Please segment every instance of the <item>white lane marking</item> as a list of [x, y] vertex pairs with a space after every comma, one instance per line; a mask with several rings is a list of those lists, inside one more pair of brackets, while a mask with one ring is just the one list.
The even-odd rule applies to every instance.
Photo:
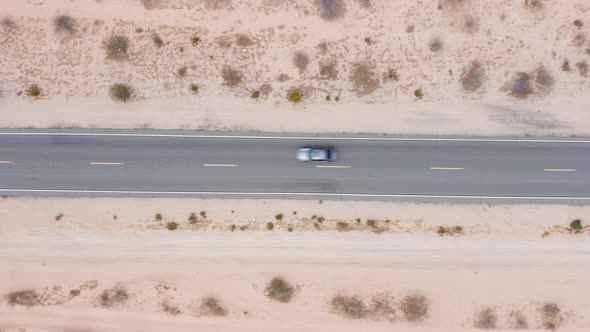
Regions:
[[488, 196], [484, 195], [445, 195], [423, 194], [379, 194], [357, 193], [317, 193], [295, 192], [291, 193], [287, 192], [222, 192], [200, 191], [156, 191], [122, 190], [88, 190], [66, 189], [26, 189], [0, 188], [0, 192], [11, 193], [36, 193], [91, 194], [130, 194], [153, 195], [192, 195], [245, 196], [249, 195], [254, 196], [316, 196], [339, 197], [343, 197], [406, 198], [438, 198], [461, 199], [490, 199], [533, 200], [553, 200], [568, 201], [577, 200], [590, 201], [590, 196], [504, 196], [492, 195]]
[[460, 167], [430, 167], [431, 170], [464, 170], [464, 168]]
[[91, 162], [88, 164], [93, 165], [98, 165], [109, 166], [113, 166], [124, 165], [124, 163], [118, 162]]
[[352, 168], [352, 166], [342, 165], [317, 165], [314, 167], [321, 168], [328, 168], [341, 169], [345, 169]]
[[14, 164], [14, 162], [12, 161], [0, 161], [0, 164]]
[[204, 167], [239, 167], [239, 165], [235, 164], [203, 164]]
[[62, 133], [40, 132], [0, 132], [0, 135], [8, 136], [12, 135], [29, 136], [90, 136], [99, 137], [103, 136], [110, 137], [135, 137], [139, 138], [146, 137], [183, 138], [200, 138], [223, 139], [237, 139], [290, 140], [316, 140], [355, 141], [398, 141], [405, 142], [409, 141], [428, 142], [478, 142], [501, 143], [577, 143], [590, 144], [590, 140], [569, 140], [547, 139], [503, 139], [481, 138], [430, 138], [408, 137], [336, 137], [314, 136], [277, 136], [221, 135], [202, 135], [180, 134], [136, 134], [114, 133]]
[[544, 171], [547, 172], [576, 172], [576, 169], [560, 168], [545, 168]]

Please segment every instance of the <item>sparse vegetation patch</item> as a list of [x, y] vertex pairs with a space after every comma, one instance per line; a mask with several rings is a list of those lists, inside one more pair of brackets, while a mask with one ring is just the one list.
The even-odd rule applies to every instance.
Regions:
[[26, 95], [29, 97], [38, 97], [41, 95], [41, 91], [40, 87], [36, 84], [30, 84], [26, 90]]
[[352, 82], [355, 89], [359, 94], [367, 94], [373, 91], [378, 88], [378, 81], [375, 77], [374, 66], [370, 63], [366, 61], [359, 62], [353, 63], [350, 73], [349, 79]]
[[497, 326], [498, 317], [495, 309], [491, 308], [485, 308], [476, 314], [473, 325], [475, 328], [482, 329], [495, 329]]
[[325, 20], [330, 21], [343, 17], [346, 11], [345, 4], [343, 0], [316, 0], [315, 3], [319, 7], [320, 17]]
[[201, 317], [202, 316], [219, 317], [223, 317], [227, 315], [228, 311], [224, 304], [216, 297], [206, 297], [201, 300], [201, 303], [199, 309]]
[[298, 89], [294, 89], [290, 91], [289, 91], [287, 95], [287, 100], [294, 103], [298, 103], [302, 101], [303, 96], [300, 90]]
[[294, 295], [296, 290], [296, 288], [289, 283], [284, 279], [280, 277], [275, 277], [268, 283], [265, 289], [265, 295], [270, 298], [274, 300], [279, 302], [286, 303], [290, 302]]
[[463, 235], [463, 227], [461, 226], [455, 226], [449, 227], [451, 226], [440, 226], [437, 230], [437, 234], [441, 235], [439, 236], [444, 236], [448, 235], [453, 236]]
[[577, 234], [577, 233], [581, 233], [584, 229], [584, 225], [583, 227], [582, 222], [580, 219], [574, 219], [570, 224], [570, 231], [571, 231]]
[[103, 41], [102, 46], [106, 53], [108, 59], [113, 59], [118, 60], [123, 59], [127, 57], [127, 53], [129, 46], [129, 40], [126, 36], [118, 35], [114, 35]]
[[115, 101], [126, 102], [130, 100], [132, 96], [132, 92], [131, 87], [125, 84], [114, 84], [110, 87], [109, 91], [110, 97]]
[[319, 74], [321, 79], [333, 80], [337, 78], [338, 74], [337, 67], [336, 68], [337, 63], [336, 60], [328, 60], [330, 61], [325, 61], [320, 63], [319, 68]]
[[242, 81], [243, 76], [241, 72], [229, 66], [227, 66], [222, 69], [222, 77], [226, 85], [230, 87], [234, 87], [240, 84]]
[[367, 317], [367, 310], [366, 306], [361, 298], [356, 296], [346, 296], [338, 295], [333, 297], [329, 303], [332, 312], [339, 315], [347, 318], [356, 319], [361, 319]]
[[39, 304], [39, 297], [36, 291], [32, 290], [27, 290], [23, 291], [17, 291], [9, 293], [4, 296], [4, 300], [10, 305], [13, 306], [17, 305], [20, 306], [31, 307]]
[[406, 320], [412, 322], [422, 321], [428, 317], [429, 307], [429, 301], [425, 296], [421, 295], [410, 295], [403, 298], [400, 303], [400, 308]]
[[118, 285], [110, 289], [105, 290], [100, 294], [99, 299], [99, 303], [104, 307], [112, 307], [119, 304], [123, 303], [127, 301], [129, 297], [129, 295], [126, 289], [120, 285]]
[[75, 22], [75, 20], [69, 16], [65, 15], [59, 15], [54, 18], [54, 26], [56, 30], [56, 31], [61, 32], [70, 33], [70, 34], [74, 32]]
[[293, 54], [293, 58], [292, 60], [294, 65], [298, 68], [300, 72], [303, 72], [307, 70], [307, 67], [309, 63], [309, 58], [306, 53], [305, 53], [301, 51], [298, 51]]
[[480, 62], [476, 60], [472, 62], [469, 68], [465, 71], [461, 77], [460, 82], [463, 89], [467, 92], [474, 92], [480, 89], [483, 85], [485, 77], [485, 73], [483, 68]]

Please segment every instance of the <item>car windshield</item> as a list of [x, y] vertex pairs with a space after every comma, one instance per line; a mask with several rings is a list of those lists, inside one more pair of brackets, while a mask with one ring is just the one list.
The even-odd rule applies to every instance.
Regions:
[[314, 160], [324, 160], [328, 159], [327, 151], [319, 149], [315, 149], [311, 151], [311, 158]]

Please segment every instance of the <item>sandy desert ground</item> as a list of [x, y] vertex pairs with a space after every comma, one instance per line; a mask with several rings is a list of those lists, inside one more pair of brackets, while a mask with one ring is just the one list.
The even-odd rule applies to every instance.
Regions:
[[[590, 274], [590, 246], [584, 220], [578, 234], [569, 230], [569, 221], [590, 215], [590, 207], [555, 205], [466, 205], [354, 202], [287, 201], [166, 199], [44, 199], [6, 198], [0, 200], [0, 260], [0, 330], [5, 331], [252, 331], [477, 331], [488, 329], [497, 331], [530, 330], [586, 331], [590, 326], [590, 303], [584, 290]], [[464, 232], [437, 235], [438, 226], [462, 226]], [[268, 293], [269, 282], [277, 276], [287, 283], [276, 292]], [[325, 217], [319, 228], [303, 226], [313, 215]], [[358, 217], [365, 226], [343, 230], [334, 226], [339, 222], [355, 224]], [[173, 231], [164, 226], [172, 221], [179, 224]], [[386, 223], [396, 224], [385, 230], [378, 229]], [[277, 224], [271, 231], [265, 225], [269, 222]], [[232, 223], [246, 228], [228, 229]], [[378, 220], [374, 226], [368, 226], [370, 219]], [[197, 221], [191, 223], [193, 211]]]
[[[504, 1], [463, 0], [331, 0], [303, 1], [273, 0], [102, 0], [92, 1], [0, 0], [0, 127], [85, 127], [194, 129], [248, 131], [336, 132], [516, 135], [590, 135], [590, 82], [587, 71], [590, 58], [590, 3], [584, 0], [526, 0]], [[102, 44], [114, 34], [128, 38], [127, 50], [117, 57], [108, 57]], [[134, 90], [132, 100], [126, 103], [111, 101], [108, 88], [115, 83], [127, 84]], [[304, 97], [297, 105], [286, 100], [288, 92], [298, 89]], [[29, 85], [39, 84], [40, 97], [27, 97]], [[223, 79], [224, 68], [231, 68], [230, 75]], [[54, 22], [63, 15], [68, 17], [58, 25]], [[190, 92], [191, 83], [198, 87], [198, 93]]]

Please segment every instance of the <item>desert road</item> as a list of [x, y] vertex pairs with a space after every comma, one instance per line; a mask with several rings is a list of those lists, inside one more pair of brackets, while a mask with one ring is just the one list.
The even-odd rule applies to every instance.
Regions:
[[[169, 196], [254, 198], [259, 197], [284, 198], [465, 201], [463, 200], [553, 202], [590, 204], [590, 140], [441, 138], [412, 138], [344, 136], [339, 135], [314, 137], [289, 135], [216, 133], [171, 134], [127, 133], [109, 131], [105, 134], [63, 130], [54, 132], [29, 131], [0, 131], [0, 194], [14, 196]], [[306, 163], [297, 161], [295, 155], [297, 148], [310, 145], [335, 147], [338, 151], [338, 161], [329, 163]]]

